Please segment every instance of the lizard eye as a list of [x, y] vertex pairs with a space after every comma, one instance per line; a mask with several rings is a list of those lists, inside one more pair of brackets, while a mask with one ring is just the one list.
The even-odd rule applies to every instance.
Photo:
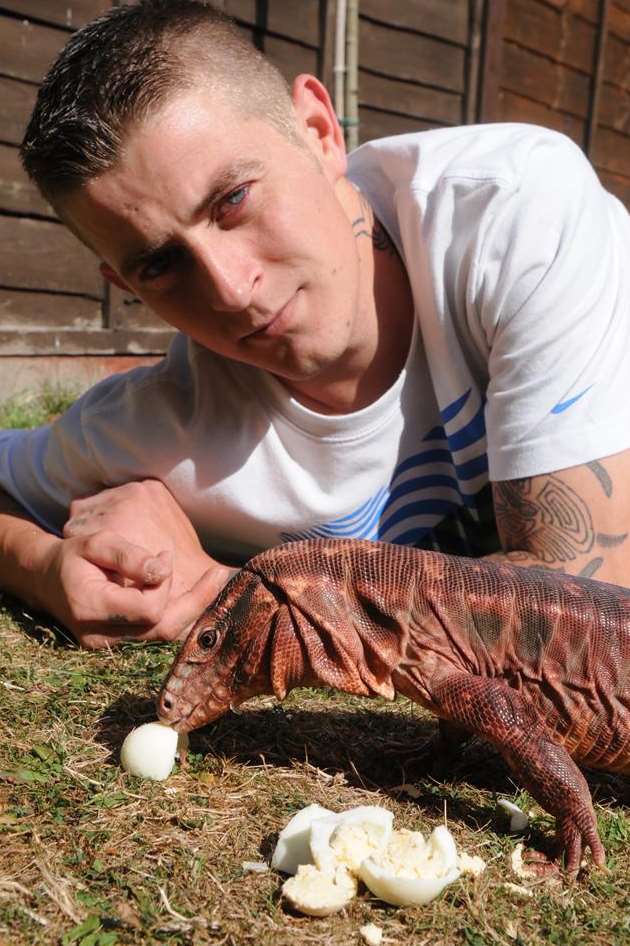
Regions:
[[216, 642], [217, 634], [215, 630], [205, 630], [198, 636], [198, 644], [202, 649], [207, 650], [211, 649]]

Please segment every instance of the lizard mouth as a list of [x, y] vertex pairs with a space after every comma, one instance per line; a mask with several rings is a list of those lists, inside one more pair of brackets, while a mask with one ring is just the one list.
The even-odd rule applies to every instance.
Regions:
[[208, 723], [210, 723], [224, 715], [227, 707], [218, 707], [214, 713], [206, 704], [197, 703], [186, 712], [174, 717], [171, 713], [158, 711], [158, 719], [179, 733], [187, 733]]

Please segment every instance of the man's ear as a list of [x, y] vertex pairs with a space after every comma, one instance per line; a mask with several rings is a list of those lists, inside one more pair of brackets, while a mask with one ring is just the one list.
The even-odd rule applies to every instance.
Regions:
[[130, 288], [124, 280], [105, 262], [101, 262], [99, 267], [100, 271], [104, 278], [124, 291], [133, 295], [135, 295], [134, 290]]
[[314, 153], [333, 183], [346, 174], [347, 164], [344, 138], [330, 96], [324, 85], [314, 76], [307, 74], [300, 74], [295, 79], [292, 86], [292, 99], [299, 133], [309, 148]]

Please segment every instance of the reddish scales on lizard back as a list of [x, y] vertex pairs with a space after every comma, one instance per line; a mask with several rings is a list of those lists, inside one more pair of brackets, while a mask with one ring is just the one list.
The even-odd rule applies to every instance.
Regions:
[[558, 836], [570, 870], [578, 867], [583, 845], [590, 845], [596, 863], [605, 861], [587, 786], [573, 759], [591, 767], [630, 774], [630, 590], [544, 571], [448, 556], [379, 543], [344, 540], [318, 540], [285, 544], [255, 557], [231, 581], [193, 629], [173, 667], [160, 696], [159, 715], [181, 729], [194, 729], [255, 694], [273, 692], [281, 699], [294, 685], [323, 685], [366, 696], [405, 694], [443, 718], [495, 744], [519, 779], [556, 819]]

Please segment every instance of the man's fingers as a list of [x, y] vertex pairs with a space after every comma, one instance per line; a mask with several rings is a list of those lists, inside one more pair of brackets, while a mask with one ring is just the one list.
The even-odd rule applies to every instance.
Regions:
[[155, 555], [140, 547], [129, 542], [114, 532], [105, 531], [86, 537], [82, 551], [83, 556], [93, 564], [106, 570], [115, 572], [141, 586], [157, 586], [172, 576], [172, 557], [170, 552], [165, 550]]
[[113, 647], [125, 642], [149, 642], [163, 639], [153, 627], [141, 627], [124, 624], [109, 626], [106, 631], [102, 628], [91, 630], [84, 630], [76, 635], [79, 645], [89, 650], [95, 650]]
[[[133, 629], [134, 624], [148, 628], [158, 624], [166, 613], [170, 591], [170, 580], [155, 588], [124, 587], [110, 581], [99, 587], [99, 614], [97, 619], [107, 625], [106, 632], [118, 626], [137, 637]], [[95, 620], [88, 618], [88, 624]]]
[[203, 611], [212, 603], [227, 581], [239, 569], [234, 569], [223, 566], [218, 566], [207, 570], [188, 592], [181, 595], [170, 607], [156, 630], [160, 639], [167, 640], [181, 639], [185, 637]]
[[102, 590], [100, 597], [104, 616], [96, 623], [89, 619], [85, 620], [81, 630], [77, 630], [76, 635], [82, 647], [93, 650], [115, 646], [126, 641], [176, 640], [185, 637], [204, 609], [209, 606], [227, 581], [238, 570], [219, 565], [207, 570], [189, 591], [182, 595], [169, 607], [170, 580], [158, 587], [142, 590], [135, 587], [125, 587], [109, 582]]

